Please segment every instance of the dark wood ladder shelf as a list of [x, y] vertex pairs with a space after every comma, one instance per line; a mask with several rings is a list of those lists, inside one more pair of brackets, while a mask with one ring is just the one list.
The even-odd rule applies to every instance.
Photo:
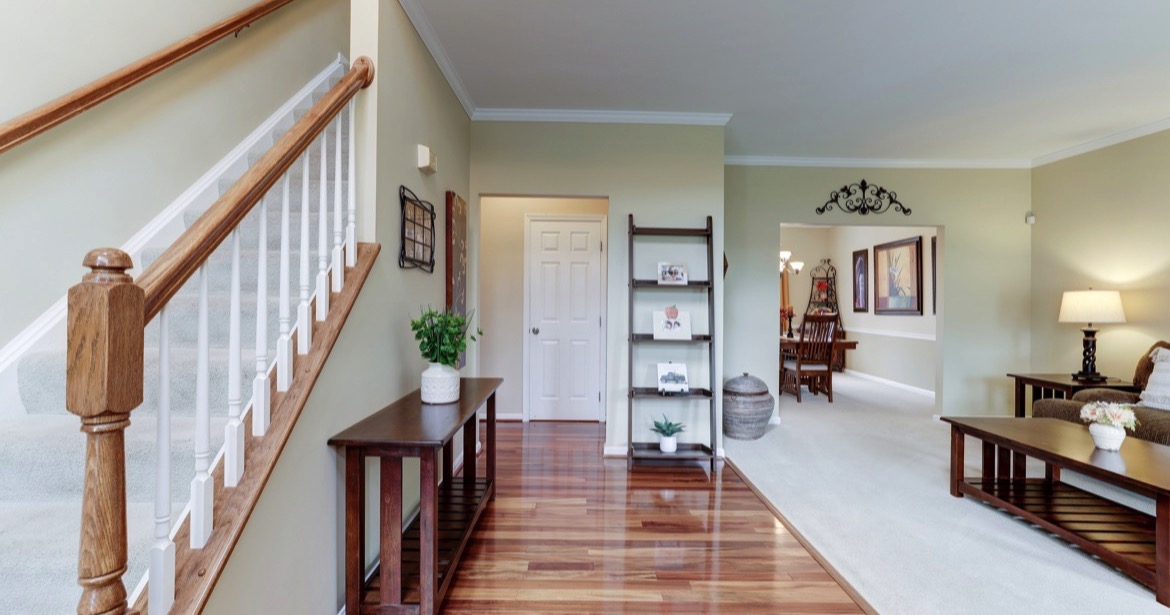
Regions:
[[[639, 227], [630, 214], [628, 246], [629, 269], [628, 322], [631, 331], [628, 344], [627, 458], [629, 468], [637, 460], [680, 461], [688, 462], [709, 461], [713, 474], [716, 468], [717, 432], [714, 397], [711, 388], [690, 387], [688, 392], [662, 394], [657, 387], [635, 386], [635, 366], [634, 347], [639, 344], [660, 344], [667, 347], [689, 344], [706, 344], [709, 387], [714, 387], [716, 382], [715, 361], [714, 281], [719, 272], [715, 269], [713, 219], [706, 215], [705, 227], [699, 228]], [[650, 290], [702, 291], [706, 297], [707, 333], [692, 334], [688, 339], [655, 339], [653, 333], [634, 333], [635, 291]], [[635, 401], [653, 399], [686, 404], [700, 401], [708, 404], [709, 416], [709, 443], [678, 443], [677, 452], [663, 453], [658, 449], [659, 443], [636, 441], [634, 430], [634, 416], [637, 410]], [[636, 278], [635, 273], [636, 238], [655, 237], [679, 237], [701, 239], [705, 245], [706, 280], [688, 280], [686, 284], [664, 284], [655, 279]], [[656, 413], [664, 407], [658, 403], [653, 403]]]

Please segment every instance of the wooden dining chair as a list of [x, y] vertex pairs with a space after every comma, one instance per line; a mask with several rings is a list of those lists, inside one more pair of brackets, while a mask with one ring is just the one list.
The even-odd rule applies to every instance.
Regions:
[[834, 314], [805, 315], [800, 330], [801, 340], [795, 352], [795, 358], [783, 358], [781, 371], [782, 391], [786, 390], [797, 397], [798, 402], [802, 402], [801, 393], [802, 386], [807, 383], [810, 393], [814, 395], [824, 391], [830, 403], [833, 401], [832, 380], [832, 366], [838, 322], [838, 314]]

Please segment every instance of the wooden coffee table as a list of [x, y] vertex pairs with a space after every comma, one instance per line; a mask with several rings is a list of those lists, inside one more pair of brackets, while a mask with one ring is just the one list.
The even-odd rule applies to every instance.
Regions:
[[[1128, 437], [1118, 453], [1096, 450], [1085, 426], [1050, 418], [942, 417], [951, 427], [951, 457], [950, 490], [954, 497], [969, 496], [996, 506], [1039, 526], [1107, 562], [1153, 590], [1159, 603], [1170, 606], [1170, 447]], [[1156, 500], [1156, 517], [1129, 508], [1059, 481], [1062, 467]], [[964, 478], [964, 448], [966, 435], [982, 440], [982, 471], [979, 477]], [[1027, 478], [1025, 464], [1026, 456], [1045, 462], [1044, 478]]]

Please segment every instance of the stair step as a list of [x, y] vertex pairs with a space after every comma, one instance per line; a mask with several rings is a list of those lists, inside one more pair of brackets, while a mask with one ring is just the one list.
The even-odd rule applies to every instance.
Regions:
[[[204, 265], [207, 269], [209, 292], [230, 291], [231, 275], [230, 242], [225, 242]], [[240, 276], [242, 292], [247, 291], [254, 292], [257, 280], [259, 256], [255, 249], [241, 246], [240, 258]], [[270, 282], [269, 293], [274, 294], [279, 291], [280, 251], [270, 249], [267, 254], [267, 269]], [[290, 254], [290, 287], [294, 296], [299, 294], [299, 275], [300, 251], [294, 249]], [[309, 258], [310, 268], [310, 285], [314, 284], [318, 266], [316, 234], [311, 234]], [[140, 259], [144, 268], [153, 263], [163, 252], [163, 248], [149, 248], [144, 250]], [[197, 272], [184, 285], [177, 294], [197, 295], [199, 286]], [[299, 235], [293, 245], [299, 248]]]
[[[80, 420], [71, 415], [40, 415], [25, 417], [18, 423], [6, 421], [0, 439], [0, 482], [4, 487], [0, 492], [0, 504], [24, 501], [47, 502], [79, 501], [83, 488], [85, 468], [85, 436], [80, 430]], [[139, 414], [136, 410], [131, 416], [131, 425], [125, 430], [126, 464], [126, 492], [128, 501], [152, 503], [155, 491], [156, 441], [157, 416]], [[195, 422], [193, 417], [173, 416], [171, 422], [172, 439], [171, 470], [172, 502], [181, 507], [189, 499], [189, 484], [194, 474], [194, 444]], [[223, 444], [226, 416], [212, 416], [209, 446], [216, 452]]]
[[[18, 363], [18, 385], [22, 401], [28, 414], [67, 414], [65, 406], [66, 357], [65, 352], [31, 352]], [[197, 354], [194, 348], [172, 348], [170, 355], [170, 386], [172, 414], [176, 416], [194, 415]], [[209, 403], [212, 415], [227, 415], [227, 399], [228, 351], [221, 348], [212, 348], [209, 352]], [[159, 358], [157, 346], [152, 347], [148, 345], [144, 352], [144, 403], [133, 412], [137, 415], [152, 415], [156, 413], [159, 393]], [[251, 384], [255, 374], [255, 350], [246, 346], [241, 350], [241, 404], [246, 405], [251, 396]], [[275, 357], [274, 351], [269, 351], [270, 360]]]

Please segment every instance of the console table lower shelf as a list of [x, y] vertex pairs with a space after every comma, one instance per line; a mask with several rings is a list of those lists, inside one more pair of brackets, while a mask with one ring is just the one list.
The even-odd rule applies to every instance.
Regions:
[[[437, 494], [437, 572], [435, 581], [438, 595], [445, 595], [454, 576], [454, 566], [461, 558], [474, 528], [494, 493], [494, 483], [485, 479], [477, 479], [474, 485], [466, 485], [456, 477], [452, 485], [440, 484]], [[401, 546], [400, 579], [404, 612], [417, 612], [421, 597], [420, 582], [421, 520], [417, 514], [403, 534]], [[381, 571], [379, 566], [362, 589], [361, 613], [381, 613]]]

